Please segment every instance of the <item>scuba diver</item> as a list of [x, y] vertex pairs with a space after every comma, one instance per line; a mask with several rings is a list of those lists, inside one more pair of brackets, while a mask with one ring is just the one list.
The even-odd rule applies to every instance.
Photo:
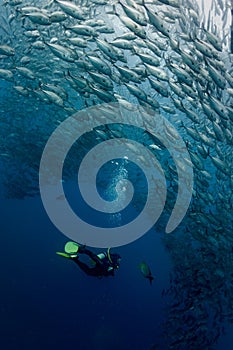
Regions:
[[[121, 258], [119, 254], [114, 254], [110, 253], [110, 248], [105, 252], [98, 254], [93, 253], [91, 250], [87, 249], [85, 245], [80, 245], [75, 242], [67, 242], [64, 248], [65, 252], [66, 253], [58, 252], [55, 253], [61, 256], [70, 259], [76, 263], [87, 275], [99, 277], [100, 278], [104, 276], [114, 276], [115, 270], [119, 268], [119, 265]], [[79, 254], [83, 254], [88, 256], [91, 260], [91, 266], [79, 260]]]

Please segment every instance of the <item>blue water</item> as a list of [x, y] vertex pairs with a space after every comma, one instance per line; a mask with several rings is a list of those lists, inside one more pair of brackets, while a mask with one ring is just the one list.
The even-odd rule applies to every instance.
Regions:
[[[39, 197], [31, 199], [21, 200], [1, 200], [2, 234], [2, 247], [0, 256], [2, 269], [1, 304], [1, 343], [4, 349], [64, 349], [74, 346], [78, 349], [102, 349], [136, 349], [140, 350], [147, 349], [155, 342], [161, 330], [160, 324], [164, 316], [163, 310], [164, 304], [161, 295], [162, 289], [168, 285], [169, 272], [170, 268], [169, 258], [161, 242], [161, 235], [152, 230], [142, 238], [131, 244], [114, 250], [122, 255], [121, 267], [114, 277], [105, 278], [100, 280], [86, 276], [75, 264], [56, 255], [56, 251], [62, 250], [67, 239], [57, 230], [49, 220]], [[147, 260], [156, 279], [151, 287], [139, 272], [138, 265], [142, 260]]]
[[[72, 347], [82, 350], [117, 350], [121, 349], [148, 350], [151, 345], [159, 340], [161, 336], [161, 324], [166, 318], [166, 301], [161, 295], [162, 290], [169, 286], [169, 272], [173, 270], [170, 258], [161, 241], [162, 235], [153, 229], [140, 239], [129, 245], [114, 249], [122, 256], [121, 267], [114, 277], [105, 278], [100, 280], [95, 278], [86, 276], [75, 264], [56, 255], [56, 251], [62, 250], [67, 238], [60, 233], [49, 220], [39, 197], [21, 200], [0, 200], [2, 221], [1, 248], [1, 288], [0, 292], [1, 302], [0, 314], [1, 322], [1, 347], [7, 350], [22, 349], [26, 350], [33, 349], [65, 349]], [[138, 265], [142, 260], [147, 260], [156, 279], [151, 287], [138, 270]], [[233, 336], [229, 328], [227, 335], [221, 338], [216, 349], [232, 349]]]

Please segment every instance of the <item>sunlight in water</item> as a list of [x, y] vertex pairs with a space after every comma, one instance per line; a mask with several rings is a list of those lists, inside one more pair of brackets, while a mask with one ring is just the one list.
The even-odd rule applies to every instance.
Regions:
[[[116, 175], [112, 177], [111, 181], [105, 192], [106, 198], [109, 198], [109, 200], [115, 199], [117, 201], [113, 201], [113, 209], [119, 202], [124, 203], [126, 198], [126, 193], [127, 187], [125, 186], [125, 182], [128, 178], [128, 172], [125, 168], [124, 164], [123, 164], [118, 167], [118, 171]], [[112, 213], [109, 220], [112, 225], [120, 225], [122, 220], [121, 213], [119, 212], [115, 212], [117, 213]], [[113, 162], [117, 165], [119, 165], [117, 161]]]

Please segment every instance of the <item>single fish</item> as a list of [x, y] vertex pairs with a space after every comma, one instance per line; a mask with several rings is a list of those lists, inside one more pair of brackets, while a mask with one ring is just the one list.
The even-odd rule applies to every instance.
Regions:
[[140, 12], [134, 8], [131, 7], [124, 4], [120, 1], [119, 2], [124, 10], [124, 11], [129, 18], [138, 24], [142, 26], [147, 26], [147, 21], [144, 14], [141, 12]]
[[76, 58], [77, 60], [77, 56], [76, 52], [67, 47], [63, 46], [59, 44], [51, 43], [46, 43], [46, 44], [50, 49], [53, 53], [54, 55], [63, 60], [69, 62], [74, 62]]
[[149, 77], [148, 79], [152, 88], [153, 88], [159, 93], [163, 96], [166, 97], [168, 97], [168, 90], [166, 86], [162, 83], [160, 81], [156, 80], [152, 77]]
[[121, 76], [124, 80], [130, 82], [128, 81], [139, 83], [141, 82], [141, 77], [136, 73], [130, 69], [125, 66], [118, 66], [115, 68], [117, 68], [121, 75]]
[[147, 70], [150, 74], [154, 76], [159, 80], [168, 81], [168, 77], [167, 72], [163, 69], [162, 69], [159, 67], [152, 66], [148, 64], [144, 63], [145, 66]]
[[102, 88], [105, 90], [111, 90], [113, 89], [113, 85], [112, 81], [108, 76], [101, 74], [97, 72], [90, 72], [92, 71], [88, 72], [91, 77], [95, 83], [97, 83]]
[[86, 40], [82, 38], [74, 37], [70, 37], [72, 38], [67, 38], [67, 39], [72, 45], [77, 46], [82, 48], [86, 48], [87, 46], [87, 40]]
[[25, 97], [26, 97], [30, 94], [29, 93], [28, 89], [25, 88], [21, 86], [14, 86], [13, 88], [20, 94]]
[[224, 76], [223, 76], [221, 72], [220, 72], [208, 63], [207, 68], [208, 71], [210, 76], [218, 87], [222, 89], [225, 89], [226, 84], [226, 80]]
[[137, 48], [134, 48], [134, 50], [136, 54], [142, 61], [143, 62], [152, 66], [158, 67], [160, 64], [160, 62], [158, 58], [156, 58], [153, 54], [153, 56], [147, 53], [140, 52]]
[[165, 36], [169, 38], [170, 34], [170, 30], [169, 29], [164, 22], [155, 12], [150, 9], [145, 5], [143, 6], [145, 7], [149, 20], [150, 24], [152, 25], [160, 32]]
[[7, 45], [0, 45], [0, 55], [11, 56], [13, 56], [15, 54], [15, 50], [11, 47]]
[[125, 84], [125, 85], [131, 93], [135, 96], [140, 100], [147, 102], [147, 94], [144, 92], [145, 91], [136, 86], [132, 84], [126, 83]]
[[115, 62], [115, 61], [119, 60], [123, 62], [126, 62], [126, 60], [122, 51], [119, 49], [115, 47], [114, 47], [109, 43], [105, 40], [96, 39], [96, 42], [99, 49], [107, 56], [112, 60]]
[[134, 33], [139, 37], [143, 39], [146, 39], [146, 32], [144, 28], [145, 27], [143, 27], [132, 20], [128, 17], [126, 16], [122, 16], [118, 15], [118, 16], [123, 24], [130, 30]]
[[55, 0], [55, 4], [56, 2], [60, 8], [67, 14], [76, 19], [80, 20], [84, 20], [85, 18], [81, 7], [69, 1]]
[[68, 17], [63, 12], [59, 11], [56, 11], [50, 14], [50, 21], [53, 23], [59, 23], [65, 21]]
[[42, 89], [43, 93], [45, 93], [51, 103], [53, 103], [61, 107], [65, 106], [64, 105], [64, 102], [62, 98], [59, 95], [52, 91], [48, 90]]
[[100, 72], [107, 75], [111, 76], [111, 69], [109, 65], [102, 59], [96, 56], [92, 55], [87, 55], [88, 59], [93, 66], [95, 68]]
[[139, 268], [142, 274], [145, 278], [149, 279], [150, 284], [152, 285], [152, 281], [154, 280], [154, 277], [153, 277], [150, 269], [148, 265], [143, 261], [143, 263], [142, 261], [139, 265]]
[[0, 69], [0, 79], [3, 79], [8, 81], [12, 81], [14, 77], [14, 74], [12, 73], [13, 72], [7, 69]]
[[64, 24], [65, 29], [71, 30], [73, 32], [79, 35], [84, 36], [96, 37], [98, 35], [93, 27], [89, 26], [90, 25], [80, 24], [76, 24], [72, 26], [65, 26]]
[[23, 76], [29, 79], [33, 80], [35, 79], [35, 75], [33, 71], [31, 69], [24, 67], [16, 67], [16, 70]]
[[101, 89], [100, 88], [95, 86], [91, 84], [89, 84], [91, 88], [92, 89], [94, 94], [101, 100], [105, 102], [111, 102], [115, 100], [115, 98], [113, 94]]
[[33, 23], [41, 25], [51, 25], [51, 23], [52, 23], [50, 19], [46, 14], [39, 12], [31, 12], [33, 13], [28, 13], [24, 15], [29, 18]]
[[133, 46], [132, 42], [128, 40], [124, 39], [116, 39], [110, 44], [121, 49], [128, 50], [132, 50]]

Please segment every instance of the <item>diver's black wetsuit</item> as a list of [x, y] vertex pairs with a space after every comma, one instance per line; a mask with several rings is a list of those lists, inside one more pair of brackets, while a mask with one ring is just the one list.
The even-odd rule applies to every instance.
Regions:
[[[87, 275], [99, 277], [108, 276], [114, 276], [114, 269], [117, 268], [113, 263], [111, 263], [106, 253], [104, 253], [105, 257], [102, 259], [99, 258], [98, 255], [94, 254], [93, 252], [89, 250], [84, 247], [82, 247], [79, 252], [79, 253], [88, 255], [95, 263], [95, 266], [93, 267], [88, 266], [86, 263], [80, 261], [78, 256], [71, 259], [87, 274]], [[117, 254], [111, 254], [110, 257], [111, 257]]]

